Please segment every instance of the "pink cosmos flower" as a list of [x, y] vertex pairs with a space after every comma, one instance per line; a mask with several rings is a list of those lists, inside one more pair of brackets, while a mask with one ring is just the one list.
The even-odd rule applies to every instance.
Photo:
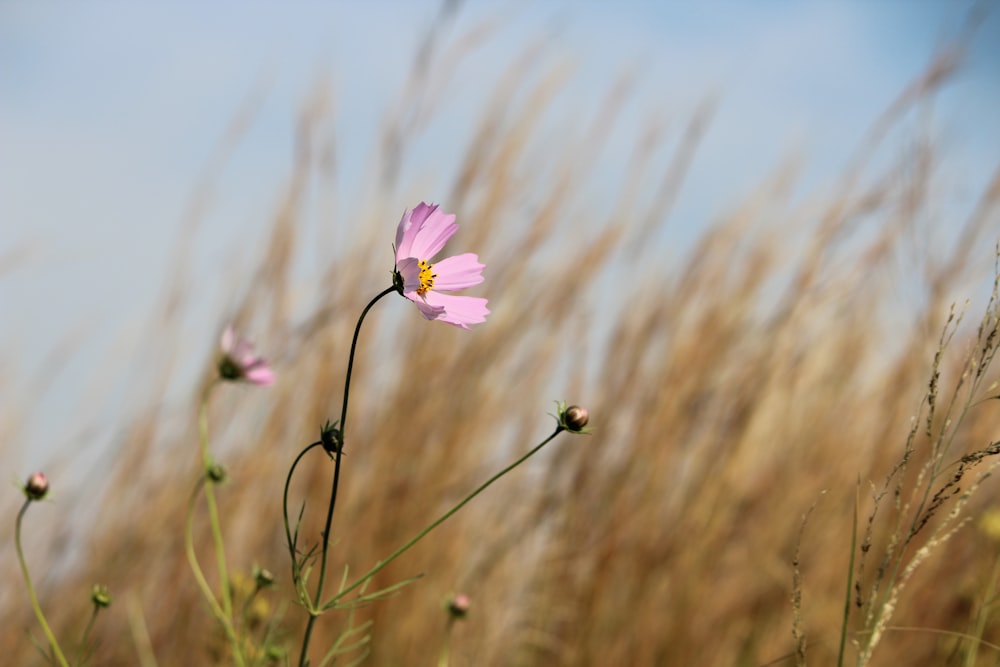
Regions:
[[488, 299], [452, 295], [443, 293], [475, 286], [483, 281], [482, 272], [484, 265], [479, 262], [476, 254], [468, 253], [448, 257], [433, 263], [435, 257], [458, 228], [453, 214], [445, 214], [436, 206], [421, 202], [417, 207], [404, 213], [397, 229], [395, 244], [396, 265], [394, 284], [401, 294], [415, 303], [423, 316], [429, 320], [438, 320], [465, 329], [471, 324], [484, 322], [489, 311], [486, 306]]
[[243, 380], [256, 385], [265, 386], [274, 383], [275, 376], [268, 363], [265, 359], [254, 355], [252, 341], [238, 338], [232, 325], [226, 327], [221, 337], [220, 345], [222, 353], [218, 368], [221, 379], [233, 381]]

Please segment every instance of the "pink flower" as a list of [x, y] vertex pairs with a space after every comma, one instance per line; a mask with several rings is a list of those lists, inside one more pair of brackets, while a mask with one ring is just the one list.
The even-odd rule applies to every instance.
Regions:
[[238, 338], [231, 324], [223, 332], [220, 343], [222, 357], [218, 366], [220, 377], [225, 380], [236, 381], [244, 380], [250, 383], [263, 386], [269, 385], [274, 382], [275, 376], [268, 363], [265, 359], [254, 355], [252, 342]]
[[401, 294], [415, 303], [423, 316], [429, 320], [438, 320], [465, 329], [471, 324], [484, 322], [489, 311], [486, 306], [488, 299], [452, 295], [443, 293], [475, 286], [483, 281], [482, 272], [484, 265], [479, 262], [476, 254], [468, 253], [452, 256], [433, 263], [433, 259], [458, 229], [454, 215], [442, 213], [437, 205], [429, 205], [422, 202], [416, 207], [404, 213], [397, 229], [395, 244], [396, 266], [394, 285]]

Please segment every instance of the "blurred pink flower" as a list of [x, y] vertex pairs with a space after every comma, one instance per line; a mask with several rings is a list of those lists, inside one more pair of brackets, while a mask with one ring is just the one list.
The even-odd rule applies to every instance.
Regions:
[[222, 356], [218, 366], [220, 377], [225, 380], [236, 381], [243, 380], [253, 384], [264, 386], [272, 384], [276, 378], [266, 359], [253, 355], [253, 344], [249, 340], [238, 338], [232, 325], [226, 327], [221, 337], [220, 345]]
[[401, 294], [415, 303], [423, 316], [429, 320], [438, 320], [465, 329], [471, 324], [484, 322], [489, 311], [486, 306], [487, 299], [441, 293], [475, 286], [483, 281], [482, 272], [484, 265], [479, 262], [476, 254], [468, 253], [452, 256], [433, 263], [433, 259], [458, 228], [453, 214], [444, 214], [437, 205], [421, 203], [411, 211], [405, 211], [397, 229], [395, 244], [396, 261], [395, 286]]
[[41, 472], [34, 472], [28, 479], [23, 487], [23, 491], [29, 500], [41, 500], [46, 496], [49, 490], [49, 484], [45, 475]]
[[457, 594], [450, 599], [447, 605], [447, 610], [453, 618], [462, 618], [466, 617], [471, 606], [471, 600], [467, 594]]

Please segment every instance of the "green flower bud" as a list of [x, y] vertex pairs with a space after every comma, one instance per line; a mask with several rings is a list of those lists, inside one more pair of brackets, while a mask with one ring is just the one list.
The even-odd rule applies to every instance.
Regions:
[[324, 449], [331, 457], [342, 452], [343, 442], [342, 432], [335, 426], [336, 422], [332, 425], [328, 420], [321, 429], [321, 441]]
[[207, 468], [207, 475], [210, 480], [215, 483], [222, 483], [226, 478], [226, 469], [220, 464], [214, 463]]
[[254, 565], [253, 575], [257, 588], [262, 589], [271, 587], [274, 583], [274, 574], [265, 568], [260, 568]]
[[95, 607], [102, 608], [106, 608], [111, 605], [112, 599], [106, 586], [95, 584], [92, 589], [91, 596], [91, 600]]

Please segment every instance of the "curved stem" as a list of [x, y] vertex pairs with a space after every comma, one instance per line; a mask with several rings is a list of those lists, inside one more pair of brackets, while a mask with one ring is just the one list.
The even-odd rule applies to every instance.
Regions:
[[[315, 598], [318, 603], [322, 598], [322, 592], [325, 580], [330, 533], [338, 489], [343, 445], [345, 436], [350, 386], [357, 344], [362, 324], [367, 314], [379, 299], [393, 292], [397, 291], [395, 286], [390, 286], [381, 292], [370, 301], [363, 310], [356, 325], [352, 341], [346, 374], [341, 416], [338, 426], [340, 433], [337, 452], [335, 458], [335, 467], [330, 499], [323, 533], [322, 550], [320, 569]], [[314, 608], [309, 610], [310, 616], [306, 627], [299, 664], [303, 667], [307, 664], [307, 653], [312, 631], [318, 613]]]
[[356, 347], [359, 336], [362, 323], [368, 312], [380, 299], [389, 294], [397, 290], [393, 285], [381, 292], [368, 303], [362, 312], [357, 323], [352, 341], [345, 381], [345, 386], [343, 398], [341, 418], [339, 424], [342, 439], [345, 432], [348, 407], [350, 385], [353, 369]]
[[194, 504], [198, 492], [202, 485], [203, 480], [200, 480], [194, 489], [189, 499], [185, 527], [185, 550], [189, 564], [197, 582], [214, 615], [222, 625], [233, 648], [235, 661], [239, 666], [244, 664], [242, 652], [238, 650], [238, 640], [230, 618], [225, 612], [216, 599], [210, 585], [204, 575], [197, 558], [193, 543], [193, 526]]
[[305, 454], [315, 447], [323, 444], [322, 441], [317, 441], [306, 447], [296, 458], [290, 468], [285, 483], [283, 495], [283, 516], [286, 538], [290, 554], [294, 588], [303, 604], [308, 604], [308, 600], [304, 599], [305, 591], [300, 585], [300, 571], [297, 561], [296, 550], [299, 524], [296, 525], [295, 537], [292, 534], [288, 514], [288, 497], [291, 480], [296, 467]]
[[217, 564], [219, 572], [221, 593], [223, 609], [229, 618], [232, 614], [232, 604], [230, 587], [220, 524], [214, 490], [215, 483], [209, 477], [205, 484], [205, 493], [216, 555]]
[[27, 585], [33, 609], [59, 664], [64, 667], [70, 666], [45, 618], [37, 598], [35, 590], [31, 581], [26, 562], [24, 558], [21, 543], [21, 527], [23, 517], [32, 500], [27, 499], [16, 517], [15, 544], [18, 557], [23, 576]]
[[350, 585], [334, 596], [324, 608], [331, 606], [372, 577], [391, 562], [418, 542], [435, 528], [449, 518], [488, 487], [532, 456], [552, 440], [561, 432], [565, 430], [563, 426], [559, 425], [554, 432], [529, 451], [514, 462], [493, 476], [449, 510], [425, 528], [409, 541]]

